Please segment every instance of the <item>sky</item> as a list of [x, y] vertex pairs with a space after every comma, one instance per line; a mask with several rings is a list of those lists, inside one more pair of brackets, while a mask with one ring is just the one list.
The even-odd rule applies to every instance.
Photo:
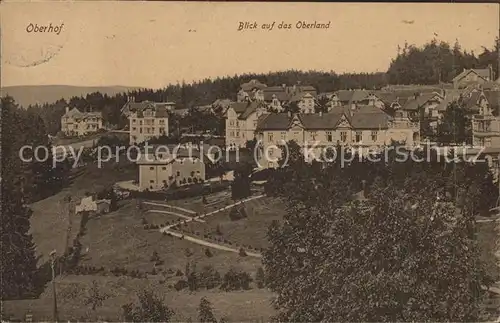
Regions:
[[[90, 1], [66, 2], [4, 2], [0, 4], [2, 48], [1, 85], [56, 85], [103, 86], [120, 85], [160, 88], [172, 83], [197, 80], [251, 72], [256, 73], [293, 69], [334, 71], [338, 73], [386, 71], [399, 45], [408, 44], [422, 45], [434, 38], [454, 44], [457, 39], [464, 49], [482, 52], [482, 46], [492, 47], [499, 28], [499, 4], [363, 3], [336, 3], [176, 2], [140, 2]], [[297, 21], [330, 23], [329, 29], [296, 29]], [[52, 32], [28, 32], [34, 25], [47, 26], [60, 27], [59, 34]], [[257, 23], [258, 29], [237, 31], [240, 22]], [[281, 22], [292, 25], [292, 29], [277, 29]], [[260, 25], [274, 23], [273, 30], [263, 30]]]

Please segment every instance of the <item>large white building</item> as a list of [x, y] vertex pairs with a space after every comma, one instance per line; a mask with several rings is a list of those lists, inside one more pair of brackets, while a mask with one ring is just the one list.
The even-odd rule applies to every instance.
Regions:
[[254, 139], [257, 122], [259, 116], [267, 112], [265, 104], [260, 101], [248, 101], [244, 102], [237, 102], [230, 105], [225, 114], [226, 120], [226, 147], [232, 148], [241, 147], [245, 147], [246, 142]]
[[164, 136], [168, 136], [169, 132], [168, 122], [169, 118], [170, 105], [163, 103], [158, 103], [147, 101], [137, 103], [133, 102], [133, 104], [129, 103], [127, 104], [126, 115], [128, 115], [130, 136], [130, 144], [138, 144], [149, 140], [156, 137]]
[[70, 136], [83, 136], [93, 132], [95, 132], [102, 128], [103, 128], [103, 120], [101, 112], [91, 112], [93, 111], [83, 112], [80, 111], [76, 108], [71, 109], [67, 106], [65, 113], [61, 118], [61, 130], [65, 135]]
[[388, 145], [393, 141], [401, 143], [408, 147], [414, 147], [420, 143], [420, 122], [412, 122], [403, 111], [398, 112], [393, 118], [380, 109], [373, 106], [356, 106], [355, 108], [349, 107], [340, 107], [331, 109], [329, 113], [302, 113], [298, 114], [284, 113], [276, 113], [263, 115], [259, 118], [256, 133], [261, 152], [259, 160], [260, 167], [267, 168], [277, 167], [279, 158], [283, 155], [279, 146], [293, 140], [302, 147], [316, 148], [312, 150], [319, 159], [325, 157], [323, 153], [329, 147], [333, 148], [338, 145], [366, 149]]

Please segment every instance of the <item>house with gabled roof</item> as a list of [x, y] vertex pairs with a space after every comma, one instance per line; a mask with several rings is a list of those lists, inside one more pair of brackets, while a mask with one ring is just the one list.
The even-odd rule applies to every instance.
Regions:
[[257, 120], [259, 116], [267, 112], [267, 108], [264, 102], [258, 101], [249, 101], [245, 102], [232, 102], [225, 113], [226, 131], [226, 147], [230, 148], [245, 147], [247, 141], [254, 139], [254, 134], [257, 124]]
[[312, 156], [305, 156], [307, 161], [324, 158], [324, 152], [338, 145], [367, 149], [390, 144], [392, 140], [404, 143], [410, 147], [419, 144], [420, 138], [420, 126], [418, 122], [412, 122], [403, 111], [396, 116], [392, 117], [380, 109], [370, 105], [354, 107], [335, 107], [327, 113], [300, 113], [296, 114], [286, 113], [263, 114], [258, 120], [256, 135], [260, 146], [259, 161], [260, 167], [267, 168], [277, 167], [283, 152], [278, 147], [292, 140], [296, 142], [303, 148], [309, 147], [307, 151], [312, 152]]
[[493, 81], [493, 71], [491, 65], [487, 68], [479, 69], [464, 69], [461, 73], [454, 77], [452, 81], [454, 88], [464, 88], [471, 84], [483, 84], [488, 82]]
[[370, 105], [375, 106], [378, 108], [384, 108], [384, 104], [375, 91], [357, 90], [339, 90], [330, 95], [329, 100], [329, 108], [341, 106], [366, 105]]
[[482, 92], [476, 92], [471, 95], [470, 101], [474, 102], [481, 101], [479, 109], [472, 110], [478, 112], [472, 116], [472, 138], [474, 146], [487, 147], [500, 147], [500, 118], [498, 115], [498, 111], [500, 103], [500, 91], [486, 91]]
[[437, 127], [438, 122], [442, 118], [444, 110], [447, 110], [445, 105], [443, 111], [443, 101], [445, 100], [444, 96], [439, 93], [435, 92], [429, 92], [425, 93], [417, 93], [412, 97], [408, 98], [404, 104], [401, 109], [407, 112], [410, 118], [422, 121], [427, 118], [430, 122], [431, 127]]
[[169, 118], [169, 114], [173, 105], [162, 102], [141, 101], [143, 102], [130, 102], [128, 113], [130, 137], [129, 142], [132, 144], [138, 144], [160, 136], [168, 136], [169, 132], [168, 122]]
[[75, 107], [72, 109], [66, 106], [65, 114], [61, 118], [61, 130], [65, 135], [70, 136], [83, 136], [96, 131], [103, 128], [103, 121], [102, 112], [92, 111], [92, 108], [88, 107], [85, 112], [82, 112]]
[[121, 109], [121, 114], [129, 118], [130, 114], [147, 106], [155, 105], [155, 107], [161, 107], [167, 110], [168, 111], [172, 111], [174, 110], [176, 105], [175, 102], [154, 102], [147, 100], [141, 102], [137, 102], [135, 101], [135, 97], [131, 96], [130, 98], [129, 96], [127, 101]]

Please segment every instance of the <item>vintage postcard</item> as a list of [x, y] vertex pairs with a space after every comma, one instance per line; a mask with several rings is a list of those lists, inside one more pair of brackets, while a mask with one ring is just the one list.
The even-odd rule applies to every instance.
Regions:
[[500, 5], [492, 3], [336, 3], [44, 1], [38, 2], [2, 1], [1, 6], [1, 319], [6, 322], [365, 322], [500, 321]]

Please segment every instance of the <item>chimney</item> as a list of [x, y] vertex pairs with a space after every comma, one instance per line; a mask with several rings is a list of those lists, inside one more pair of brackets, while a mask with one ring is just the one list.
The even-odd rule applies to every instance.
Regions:
[[70, 110], [68, 106], [66, 106], [65, 111], [67, 114], [69, 111]]
[[285, 89], [286, 88], [286, 84], [282, 84], [282, 88]]
[[356, 109], [356, 105], [353, 101], [353, 103], [351, 103], [351, 110], [355, 110]]
[[489, 75], [489, 81], [493, 81], [494, 80], [493, 75], [493, 71], [492, 64], [490, 64], [488, 65]]
[[322, 117], [323, 115], [323, 111], [320, 110], [319, 112], [319, 116]]

